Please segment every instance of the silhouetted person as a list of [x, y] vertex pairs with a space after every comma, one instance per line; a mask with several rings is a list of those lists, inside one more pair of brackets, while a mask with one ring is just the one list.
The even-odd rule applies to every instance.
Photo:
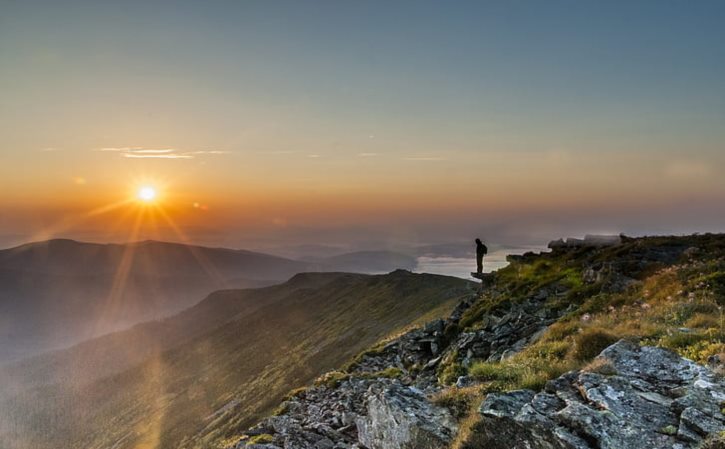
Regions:
[[487, 253], [487, 248], [478, 237], [475, 239], [476, 247], [477, 269], [477, 273], [481, 274], [483, 269], [483, 258]]

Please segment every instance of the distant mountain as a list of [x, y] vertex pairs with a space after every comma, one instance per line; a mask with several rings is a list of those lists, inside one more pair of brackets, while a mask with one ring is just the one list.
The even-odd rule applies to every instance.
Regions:
[[220, 427], [236, 433], [270, 411], [289, 389], [307, 384], [320, 374], [345, 362], [362, 349], [414, 322], [444, 315], [463, 297], [471, 296], [472, 283], [456, 278], [399, 271], [386, 275], [327, 273], [298, 274], [284, 284], [253, 290], [231, 290], [214, 293], [193, 308], [168, 319], [89, 341], [70, 349], [10, 366], [0, 372], [0, 446], [5, 449], [86, 448], [179, 448], [216, 447], [223, 438]]
[[367, 273], [378, 273], [415, 268], [415, 260], [405, 255], [382, 251], [359, 252], [305, 261], [298, 261], [251, 251], [216, 248], [152, 241], [124, 244], [99, 244], [58, 239], [30, 244], [0, 251], [0, 364], [58, 348], [121, 329], [143, 321], [163, 318], [190, 306], [213, 291], [221, 289], [257, 287], [283, 282], [296, 273], [314, 271], [341, 271]]
[[142, 321], [167, 316], [190, 306], [214, 290], [229, 288], [256, 287], [281, 282], [299, 272], [319, 269], [316, 265], [254, 252], [150, 241], [126, 244], [103, 244], [85, 243], [68, 240], [50, 240], [0, 251], [0, 360], [4, 362], [63, 346], [126, 327]]
[[313, 258], [305, 259], [328, 267], [332, 267], [336, 270], [348, 272], [379, 273], [389, 272], [398, 269], [404, 269], [411, 270], [417, 267], [417, 262], [414, 257], [400, 253], [388, 251], [360, 251], [322, 258]]

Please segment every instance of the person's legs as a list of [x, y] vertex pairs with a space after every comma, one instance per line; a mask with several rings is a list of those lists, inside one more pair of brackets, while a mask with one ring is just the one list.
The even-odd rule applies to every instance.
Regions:
[[478, 273], [482, 273], [483, 263], [483, 257], [477, 257], [477, 271]]

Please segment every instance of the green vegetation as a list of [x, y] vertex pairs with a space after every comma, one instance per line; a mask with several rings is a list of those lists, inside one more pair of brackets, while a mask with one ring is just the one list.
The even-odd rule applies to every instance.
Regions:
[[454, 387], [443, 389], [430, 398], [433, 402], [449, 409], [455, 418], [460, 419], [464, 417], [480, 404], [480, 400], [481, 392], [479, 386], [460, 388]]
[[[570, 370], [581, 369], [606, 375], [616, 374], [613, 367], [595, 356], [622, 337], [671, 349], [683, 356], [702, 363], [715, 353], [725, 357], [725, 237], [707, 235], [678, 238], [662, 237], [638, 239], [616, 247], [598, 249], [584, 248], [523, 257], [496, 273], [494, 286], [462, 318], [460, 328], [468, 331], [486, 328], [490, 314], [501, 316], [513, 305], [540, 296], [540, 310], [556, 312], [562, 315], [542, 336], [519, 353], [501, 362], [476, 361], [468, 369], [459, 363], [458, 354], [442, 359], [438, 372], [440, 381], [451, 385], [460, 375], [467, 375], [481, 383], [466, 394], [451, 386], [434, 399], [458, 412], [461, 430], [452, 448], [464, 447], [478, 420], [477, 412], [463, 413], [467, 403], [480, 403], [486, 393], [526, 388], [539, 391], [550, 380]], [[696, 250], [670, 261], [642, 263], [648, 253], [661, 258], [662, 249], [674, 248], [683, 250], [694, 246]], [[616, 264], [618, 271], [638, 281], [622, 289], [608, 290], [607, 282], [615, 282], [608, 264]], [[601, 274], [585, 280], [585, 269], [598, 266]], [[722, 443], [721, 439], [704, 446], [713, 448]]]
[[249, 439], [248, 444], [266, 444], [271, 443], [274, 441], [274, 437], [272, 435], [266, 434], [261, 434], [252, 437]]

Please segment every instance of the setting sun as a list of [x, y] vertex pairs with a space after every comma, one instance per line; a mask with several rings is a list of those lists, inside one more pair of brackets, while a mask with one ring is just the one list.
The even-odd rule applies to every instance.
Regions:
[[155, 200], [157, 196], [156, 189], [150, 186], [144, 186], [139, 189], [137, 193], [137, 198], [145, 202], [151, 202]]

